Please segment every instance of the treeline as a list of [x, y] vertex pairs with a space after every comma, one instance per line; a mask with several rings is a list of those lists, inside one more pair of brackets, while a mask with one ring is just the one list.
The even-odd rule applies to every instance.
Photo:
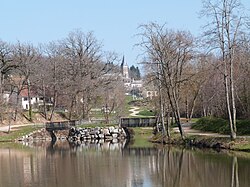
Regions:
[[236, 139], [236, 118], [250, 119], [250, 42], [249, 27], [247, 17], [244, 13], [243, 7], [238, 0], [226, 0], [220, 1], [208, 0], [203, 2], [203, 9], [200, 14], [205, 17], [207, 25], [203, 27], [204, 31], [201, 37], [195, 38], [190, 32], [170, 29], [165, 25], [161, 25], [154, 23], [141, 25], [139, 35], [142, 40], [138, 44], [142, 49], [144, 56], [144, 65], [147, 78], [150, 83], [154, 85], [159, 94], [157, 103], [162, 124], [167, 124], [163, 130], [170, 136], [169, 130], [170, 116], [174, 117], [183, 138], [185, 138], [180, 121], [180, 117], [185, 117], [189, 120], [193, 117], [211, 116], [222, 117], [228, 120], [231, 139]]
[[21, 100], [21, 93], [26, 92], [29, 104], [28, 111], [28, 117], [31, 122], [34, 106], [32, 103], [32, 97], [38, 96], [43, 101], [39, 109], [46, 119], [52, 120], [55, 111], [62, 110], [67, 111], [67, 115], [68, 119], [85, 119], [89, 117], [90, 111], [93, 107], [100, 106], [105, 106], [109, 110], [105, 110], [110, 113], [115, 110], [118, 116], [122, 110], [123, 102], [124, 101], [123, 86], [121, 83], [119, 68], [116, 64], [119, 60], [118, 56], [112, 52], [106, 52], [102, 50], [102, 45], [94, 36], [92, 32], [84, 33], [80, 29], [70, 33], [66, 38], [46, 44], [35, 46], [29, 43], [24, 43], [18, 42], [14, 44], [10, 44], [0, 40], [0, 110], [1, 120], [16, 120], [18, 114], [22, 113]]

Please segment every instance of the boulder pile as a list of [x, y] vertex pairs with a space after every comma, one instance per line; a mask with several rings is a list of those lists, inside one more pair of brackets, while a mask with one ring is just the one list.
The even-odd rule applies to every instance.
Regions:
[[71, 141], [76, 141], [99, 140], [123, 140], [127, 138], [127, 136], [125, 131], [123, 128], [110, 126], [111, 127], [104, 127], [86, 128], [78, 128], [72, 127], [69, 131], [68, 140]]

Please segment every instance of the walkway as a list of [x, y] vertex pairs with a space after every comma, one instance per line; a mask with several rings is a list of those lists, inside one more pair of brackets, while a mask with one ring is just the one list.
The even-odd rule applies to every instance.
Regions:
[[[185, 134], [190, 135], [206, 136], [215, 137], [228, 137], [229, 139], [230, 135], [226, 135], [217, 133], [209, 132], [204, 132], [199, 130], [191, 129], [192, 123], [186, 123], [182, 124], [182, 127]], [[179, 131], [178, 127], [176, 127], [172, 129], [176, 132], [180, 132]], [[236, 137], [245, 138], [250, 138], [250, 136], [238, 136]]]
[[[27, 126], [31, 126], [36, 125], [31, 123], [29, 124], [25, 124], [15, 125], [11, 125], [10, 128], [11, 129], [13, 130], [13, 128], [23, 127]], [[0, 131], [5, 132], [7, 132], [9, 129], [9, 125], [5, 125], [7, 126], [0, 126]]]
[[132, 108], [128, 111], [131, 112], [130, 116], [137, 116], [138, 112], [139, 114], [139, 109], [141, 108], [138, 107], [130, 107]]

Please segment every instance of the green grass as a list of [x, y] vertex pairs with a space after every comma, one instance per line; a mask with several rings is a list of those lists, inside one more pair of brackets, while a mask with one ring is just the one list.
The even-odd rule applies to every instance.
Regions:
[[128, 116], [130, 113], [130, 111], [129, 111], [131, 108], [132, 107], [129, 103], [133, 100], [132, 96], [126, 96], [125, 99], [125, 109], [124, 114]]
[[1, 136], [0, 137], [0, 142], [12, 142], [16, 140], [16, 139], [29, 134], [30, 133], [39, 129], [41, 129], [41, 127], [39, 127], [32, 125], [33, 126], [29, 126], [21, 127], [17, 129], [13, 130], [9, 133], [5, 132], [5, 134]]
[[100, 127], [104, 127], [117, 126], [117, 124], [110, 124], [100, 123], [97, 123], [93, 124], [85, 124], [79, 125], [76, 127], [85, 128], [91, 128]]
[[140, 112], [136, 115], [141, 116], [143, 116], [147, 117], [151, 116], [155, 116], [155, 112], [147, 110], [141, 110], [143, 111], [138, 111]]
[[[203, 117], [205, 118], [201, 118], [198, 120], [196, 122], [192, 127], [194, 129], [203, 131], [212, 132], [223, 134], [229, 134], [230, 132], [228, 121], [224, 119], [211, 117]], [[237, 120], [236, 127], [237, 125], [237, 135], [250, 135], [250, 121], [248, 120]]]
[[192, 118], [191, 121], [192, 123], [196, 123], [200, 118]]
[[209, 117], [203, 117], [205, 118], [200, 118], [192, 127], [193, 129], [205, 131], [212, 132], [214, 132], [223, 134], [227, 134], [228, 133], [227, 130], [228, 130], [227, 125], [227, 121], [223, 119], [219, 118]]
[[250, 143], [248, 140], [248, 143], [242, 144], [238, 144], [234, 145], [234, 148], [235, 150], [244, 151], [250, 152]]

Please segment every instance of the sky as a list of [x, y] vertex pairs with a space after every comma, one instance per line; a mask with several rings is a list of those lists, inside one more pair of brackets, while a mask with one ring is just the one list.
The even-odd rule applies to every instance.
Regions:
[[[87, 32], [93, 32], [96, 39], [102, 43], [104, 51], [115, 51], [120, 57], [125, 56], [125, 60], [128, 64], [137, 66], [140, 61], [140, 54], [143, 52], [137, 47], [135, 47], [139, 40], [139, 36], [135, 36], [139, 33], [138, 25], [155, 22], [161, 25], [166, 24], [169, 29], [180, 30], [186, 30], [197, 36], [202, 32], [201, 26], [204, 25], [203, 20], [199, 18], [199, 13], [202, 8], [202, 0], [111, 0], [21, 0], [0, 0], [0, 39], [6, 42], [14, 43], [18, 41], [32, 43], [36, 45], [40, 43], [47, 43], [51, 41], [56, 41], [67, 37], [69, 33], [77, 29]], [[241, 0], [246, 9], [250, 10], [250, 0]]]

